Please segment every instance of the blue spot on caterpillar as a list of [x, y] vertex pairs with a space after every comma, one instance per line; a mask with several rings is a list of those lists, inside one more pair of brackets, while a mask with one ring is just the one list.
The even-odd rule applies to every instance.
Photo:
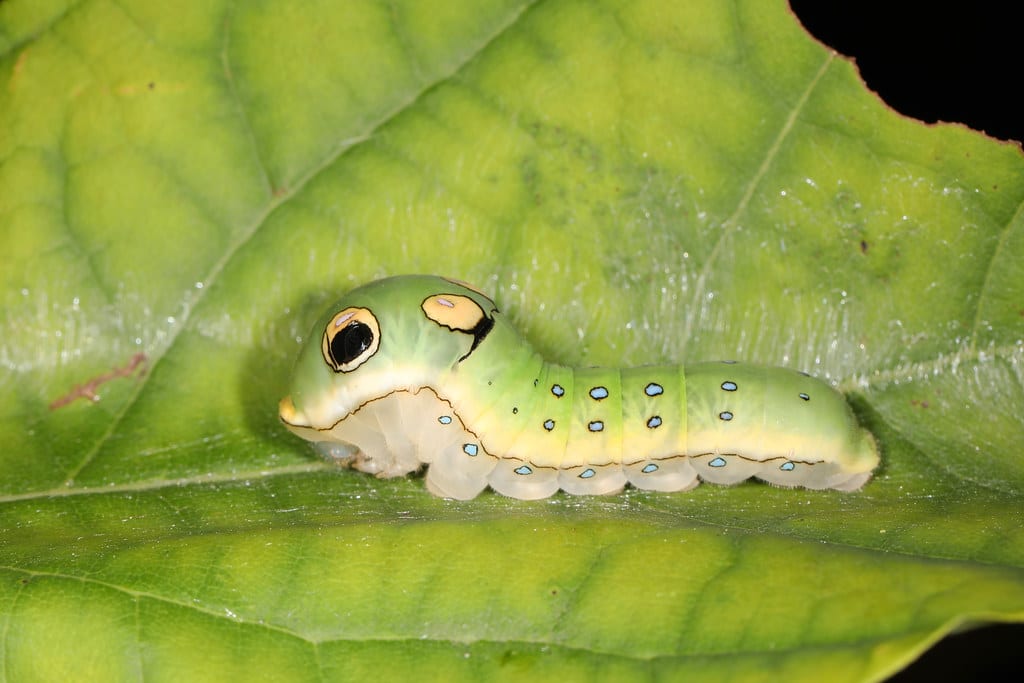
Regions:
[[654, 383], [648, 383], [644, 390], [645, 395], [653, 397], [662, 394], [664, 390], [662, 386], [658, 384]]
[[488, 486], [503, 494], [524, 499], [548, 497], [560, 489], [576, 494], [614, 493], [627, 485], [658, 491], [682, 491], [704, 482], [730, 485], [752, 477], [777, 485], [849, 491], [861, 488], [880, 459], [872, 435], [860, 427], [842, 396], [825, 383], [798, 372], [727, 361], [632, 368], [571, 368], [544, 362], [523, 340], [489, 297], [463, 283], [432, 276], [402, 276], [374, 282], [349, 292], [318, 321], [296, 364], [290, 395], [280, 402], [280, 417], [287, 427], [336, 462], [384, 477], [404, 475], [427, 466], [426, 486], [435, 495], [471, 499]]

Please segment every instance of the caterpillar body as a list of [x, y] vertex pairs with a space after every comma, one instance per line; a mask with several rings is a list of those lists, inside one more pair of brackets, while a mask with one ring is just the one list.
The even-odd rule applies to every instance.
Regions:
[[471, 500], [488, 486], [500, 493], [520, 499], [546, 498], [560, 489], [577, 495], [619, 492], [626, 485], [658, 491], [684, 491], [700, 483], [733, 484], [754, 476], [775, 485], [851, 491], [862, 487], [879, 461], [875, 440], [857, 421], [843, 397], [821, 380], [790, 370], [724, 361], [682, 366], [648, 366], [625, 369], [573, 368], [546, 362], [522, 339], [490, 298], [465, 283], [433, 276], [398, 276], [370, 283], [348, 293], [319, 320], [297, 362], [289, 395], [280, 402], [280, 418], [293, 433], [312, 442], [323, 455], [347, 466], [382, 477], [402, 476], [427, 466], [426, 486], [435, 495]]

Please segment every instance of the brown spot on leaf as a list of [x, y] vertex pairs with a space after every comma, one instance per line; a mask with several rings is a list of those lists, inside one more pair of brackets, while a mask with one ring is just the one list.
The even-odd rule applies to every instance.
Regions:
[[123, 366], [113, 368], [110, 372], [98, 375], [84, 384], [75, 385], [72, 389], [49, 404], [49, 410], [55, 410], [71, 403], [80, 398], [87, 399], [94, 402], [98, 401], [100, 397], [97, 392], [101, 385], [120, 377], [131, 377], [139, 367], [143, 367], [139, 374], [142, 374], [147, 357], [144, 353], [137, 353]]
[[8, 89], [11, 93], [15, 91], [20, 75], [23, 70], [29, 54], [29, 49], [25, 48], [18, 56], [12, 69], [10, 78], [8, 81]]

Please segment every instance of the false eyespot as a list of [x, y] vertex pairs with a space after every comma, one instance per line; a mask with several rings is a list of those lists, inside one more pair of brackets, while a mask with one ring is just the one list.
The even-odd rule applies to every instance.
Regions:
[[375, 354], [379, 347], [380, 339], [379, 324], [371, 311], [365, 308], [346, 308], [332, 317], [322, 333], [322, 354], [328, 366], [336, 372], [351, 372]]

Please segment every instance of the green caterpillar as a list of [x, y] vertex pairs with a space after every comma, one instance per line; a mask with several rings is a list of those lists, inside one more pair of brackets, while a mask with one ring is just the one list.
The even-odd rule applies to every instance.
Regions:
[[573, 368], [547, 363], [522, 339], [489, 297], [464, 283], [433, 276], [400, 276], [377, 281], [351, 291], [317, 323], [296, 364], [291, 395], [280, 402], [280, 417], [287, 427], [333, 460], [380, 477], [402, 476], [427, 465], [426, 487], [437, 496], [471, 500], [489, 485], [500, 493], [520, 499], [546, 498], [561, 489], [574, 494], [606, 494], [620, 491], [627, 482], [640, 489], [675, 491], [690, 489], [702, 481], [729, 485], [753, 476], [776, 485], [851, 491], [864, 485], [880, 458], [872, 435], [860, 427], [842, 396], [822, 381], [794, 371], [723, 361], [686, 366], [650, 366], [627, 369]]

